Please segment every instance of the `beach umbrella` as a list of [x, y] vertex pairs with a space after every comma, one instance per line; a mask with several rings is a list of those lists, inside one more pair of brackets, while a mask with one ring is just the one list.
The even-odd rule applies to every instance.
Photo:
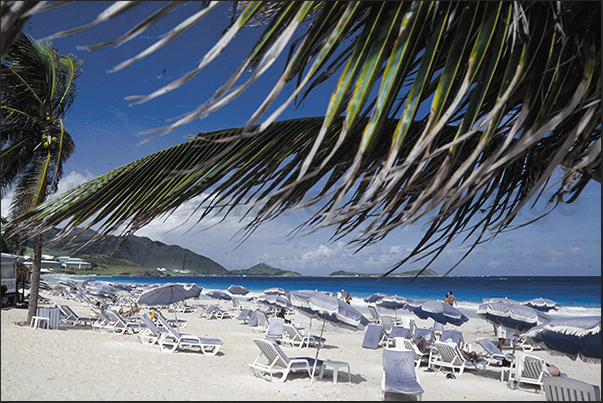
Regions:
[[92, 283], [88, 283], [85, 288], [87, 293], [103, 298], [106, 298], [114, 300], [117, 298], [117, 295], [114, 288], [107, 284], [99, 282]]
[[220, 300], [228, 300], [226, 301], [232, 300], [233, 297], [229, 294], [223, 291], [219, 290], [213, 290], [206, 292], [206, 295], [212, 298]]
[[401, 296], [395, 295], [387, 295], [381, 298], [373, 303], [381, 308], [395, 311], [395, 317], [397, 320], [397, 313], [398, 309], [402, 309], [407, 303], [409, 299]]
[[445, 325], [449, 323], [454, 325], [459, 326], [468, 321], [470, 319], [458, 309], [442, 301], [422, 299], [417, 300], [407, 300], [407, 302], [403, 308], [412, 312], [421, 319], [426, 319], [431, 318], [436, 322]]
[[125, 291], [130, 292], [134, 290], [134, 287], [131, 286], [127, 284], [121, 283], [111, 283], [111, 287], [112, 286], [115, 288]]
[[502, 298], [483, 298], [482, 301], [483, 304], [492, 302], [497, 303], [505, 303], [516, 304], [520, 304], [520, 302], [512, 299], [509, 299], [506, 297]]
[[77, 283], [73, 280], [69, 279], [64, 279], [66, 280], [58, 280], [57, 283], [58, 284], [64, 285], [68, 287], [77, 287]]
[[203, 289], [202, 287], [196, 284], [192, 283], [187, 284], [183, 283], [166, 283], [164, 285], [150, 289], [142, 293], [138, 298], [138, 304], [155, 305], [168, 305], [188, 299], [198, 297]]
[[531, 338], [536, 346], [540, 346], [553, 355], [564, 355], [575, 361], [578, 357], [585, 362], [601, 363], [601, 315], [597, 316], [590, 316], [555, 319], [545, 324], [536, 326], [526, 332], [525, 336]]
[[[349, 304], [333, 296], [320, 291], [300, 290], [289, 292], [289, 300], [293, 306], [301, 313], [312, 318], [321, 319], [323, 324], [320, 336], [322, 338], [324, 332], [324, 328], [327, 321], [333, 325], [347, 328], [355, 330], [362, 330], [369, 324], [369, 320], [356, 309]], [[320, 345], [318, 343], [311, 380], [313, 381], [320, 349]]]
[[285, 296], [273, 294], [260, 294], [255, 300], [260, 303], [276, 306], [282, 308], [293, 308], [290, 302]]
[[283, 288], [277, 287], [273, 287], [271, 288], [265, 289], [263, 292], [263, 294], [270, 295], [279, 295], [284, 296], [286, 297], [288, 293]]
[[536, 298], [520, 302], [521, 305], [525, 305], [538, 310], [545, 312], [552, 310], [557, 310], [561, 308], [560, 304], [550, 299], [542, 298]]
[[245, 295], [249, 293], [250, 291], [249, 289], [243, 286], [237, 285], [232, 285], [226, 290], [232, 294], [237, 295]]
[[368, 297], [364, 298], [364, 302], [369, 303], [373, 303], [383, 298], [388, 296], [388, 294], [380, 293], [379, 293], [380, 292], [369, 295]]
[[478, 306], [476, 313], [482, 318], [495, 325], [501, 325], [508, 329], [516, 330], [520, 332], [524, 332], [529, 329], [540, 324], [548, 323], [551, 319], [548, 315], [542, 312], [525, 305], [507, 303], [493, 302], [488, 302]]

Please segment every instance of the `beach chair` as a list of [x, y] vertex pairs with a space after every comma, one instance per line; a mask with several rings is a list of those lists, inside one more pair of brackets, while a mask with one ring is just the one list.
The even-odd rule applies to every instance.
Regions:
[[417, 396], [417, 400], [422, 400], [422, 395], [424, 391], [420, 384], [416, 374], [413, 355], [412, 351], [396, 349], [386, 348], [383, 351], [383, 366], [381, 388], [384, 401], [386, 393], [392, 393]]
[[105, 310], [93, 307], [90, 308], [97, 317], [97, 319], [92, 325], [92, 329], [96, 331], [103, 331], [112, 332], [115, 324], [114, 320], [107, 315]]
[[149, 317], [146, 313], [142, 313], [140, 316], [142, 319], [144, 324], [146, 325], [144, 329], [137, 333], [139, 340], [142, 344], [150, 344], [150, 345], [158, 343], [159, 340], [164, 337], [168, 334], [168, 330], [166, 328], [157, 326], [157, 324], [152, 320]]
[[417, 344], [417, 339], [419, 335], [429, 343], [431, 343], [435, 341], [433, 337], [433, 331], [432, 329], [422, 328], [415, 327], [412, 334], [412, 338]]
[[[526, 354], [518, 350], [511, 365], [508, 369], [508, 384], [511, 389], [520, 388], [521, 384], [529, 384], [538, 386], [540, 392], [543, 388], [543, 379], [545, 376], [549, 376], [546, 366], [545, 360], [539, 357]], [[507, 372], [507, 368], [505, 368], [503, 372]]]
[[255, 311], [251, 311], [250, 314], [245, 321], [246, 324], [253, 327], [258, 326], [259, 322], [259, 318], [257, 312]]
[[216, 355], [224, 343], [220, 339], [214, 338], [208, 338], [196, 336], [196, 335], [180, 333], [166, 321], [164, 317], [159, 317], [159, 321], [168, 333], [157, 341], [162, 352], [167, 352], [172, 353], [177, 350], [181, 350], [187, 348], [199, 348], [200, 352], [205, 355]]
[[216, 319], [218, 320], [234, 318], [233, 317], [231, 313], [216, 306], [206, 315], [207, 320], [208, 319]]
[[403, 337], [395, 337], [394, 340], [394, 348], [399, 349], [411, 351], [413, 352], [413, 355], [416, 369], [419, 369], [422, 362], [429, 364], [429, 360], [430, 352], [421, 352], [419, 348], [413, 341]]
[[279, 343], [283, 342], [284, 336], [284, 318], [271, 317], [268, 321], [268, 328], [265, 334], [265, 338], [268, 339], [273, 340]]
[[170, 325], [179, 329], [181, 329], [185, 328], [188, 322], [187, 320], [183, 319], [176, 319], [178, 318], [170, 319], [166, 318], [159, 310], [154, 310], [151, 315], [151, 319], [159, 323], [158, 320], [159, 317], [163, 317]]
[[247, 318], [251, 315], [252, 311], [251, 309], [242, 309], [239, 313], [237, 320], [245, 321], [243, 322], [246, 323], [247, 323]]
[[[457, 344], [460, 348], [466, 351], [471, 351], [470, 345], [465, 342], [462, 333], [463, 332], [451, 330], [442, 330], [440, 336], [439, 341], [448, 342], [453, 342]], [[434, 340], [438, 340], [435, 337]]]
[[[489, 360], [489, 365], [502, 366], [505, 359], [512, 362], [513, 358], [512, 354], [506, 354], [501, 351], [490, 339], [486, 338], [479, 338], [475, 341], [483, 348], [484, 352], [483, 356]], [[503, 373], [501, 370], [501, 380], [502, 382]]]
[[459, 375], [462, 375], [465, 369], [471, 369], [484, 370], [488, 364], [488, 360], [482, 357], [474, 361], [472, 360], [466, 360], [461, 353], [458, 344], [454, 343], [447, 343], [440, 341], [435, 341], [432, 346], [432, 350], [429, 359], [429, 367], [450, 368], [454, 374], [455, 369], [459, 371]]
[[370, 314], [370, 318], [369, 319], [370, 323], [378, 325], [379, 324], [381, 324], [381, 318], [375, 306], [371, 305], [368, 305], [368, 309]]
[[183, 301], [178, 301], [171, 306], [168, 311], [170, 312], [183, 313], [189, 313], [194, 312], [196, 311], [196, 307], [192, 307], [185, 305]]
[[258, 309], [259, 310], [254, 310], [254, 311], [257, 316], [258, 323], [257, 326], [252, 330], [256, 331], [256, 330], [261, 333], [265, 333], [267, 331], [268, 327], [268, 317], [265, 311], [260, 310]]
[[600, 388], [596, 385], [589, 384], [575, 379], [555, 376], [553, 377], [543, 377], [543, 385], [545, 396], [547, 401], [601, 401], [600, 392]]
[[97, 320], [94, 318], [80, 316], [73, 311], [69, 305], [60, 305], [60, 311], [64, 314], [60, 318], [61, 321], [71, 326], [81, 325], [90, 326]]
[[395, 343], [394, 339], [397, 338], [410, 338], [412, 335], [410, 328], [406, 328], [398, 326], [394, 326], [387, 336], [387, 346], [390, 347], [395, 345]]
[[381, 323], [388, 334], [390, 333], [394, 326], [394, 319], [392, 316], [386, 315], [381, 315]]
[[326, 341], [326, 339], [322, 337], [313, 335], [304, 335], [300, 332], [299, 328], [291, 324], [285, 323], [283, 324], [284, 336], [282, 342], [285, 344], [289, 344], [295, 347], [299, 347], [300, 348], [304, 346], [304, 344], [308, 347], [323, 347]]
[[[260, 350], [260, 353], [254, 361], [249, 365], [253, 373], [257, 377], [262, 377], [269, 376], [270, 381], [275, 381], [284, 382], [290, 373], [301, 372], [307, 372], [311, 378], [313, 371], [322, 371], [323, 361], [308, 357], [288, 357], [274, 340], [268, 340], [254, 337], [254, 341]], [[280, 374], [280, 378], [274, 376]]]
[[109, 317], [113, 320], [114, 324], [112, 329], [114, 333], [121, 334], [125, 334], [129, 333], [134, 334], [142, 330], [145, 326], [143, 323], [126, 321], [117, 311], [113, 310], [105, 311]]
[[388, 342], [388, 336], [383, 326], [379, 325], [370, 324], [366, 328], [362, 344], [362, 348], [377, 349], [382, 346], [387, 346]]

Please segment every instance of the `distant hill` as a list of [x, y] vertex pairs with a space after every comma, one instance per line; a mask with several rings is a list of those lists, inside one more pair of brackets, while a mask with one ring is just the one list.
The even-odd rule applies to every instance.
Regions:
[[235, 275], [258, 276], [282, 276], [297, 277], [302, 275], [296, 272], [283, 270], [270, 266], [264, 263], [260, 263], [250, 268], [241, 270], [232, 270], [229, 275]]
[[[371, 277], [377, 277], [382, 275], [379, 273], [365, 273], [349, 272], [340, 270], [333, 272], [328, 276], [348, 276]], [[407, 271], [400, 273], [393, 273], [388, 276], [395, 277], [415, 277], [420, 270], [413, 270], [411, 271]], [[424, 277], [440, 277], [441, 275], [433, 270], [427, 269], [419, 276]]]
[[130, 236], [117, 251], [112, 244], [117, 238], [109, 235], [105, 240], [94, 242], [77, 250], [96, 233], [92, 230], [86, 229], [70, 244], [68, 240], [54, 241], [59, 229], [53, 229], [44, 233], [43, 240], [43, 253], [56, 256], [82, 257], [86, 255], [100, 255], [109, 256], [116, 259], [122, 259], [130, 262], [137, 266], [154, 270], [158, 268], [164, 268], [171, 271], [178, 270], [189, 270], [191, 275], [229, 275], [229, 271], [221, 265], [211, 259], [176, 245], [168, 245], [158, 241], [154, 241], [147, 237]]

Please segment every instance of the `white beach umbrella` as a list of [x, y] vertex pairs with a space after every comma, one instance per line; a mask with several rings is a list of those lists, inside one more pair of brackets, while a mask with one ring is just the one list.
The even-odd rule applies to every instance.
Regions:
[[198, 298], [203, 288], [195, 283], [184, 284], [186, 283], [168, 283], [155, 288], [152, 288], [142, 293], [138, 298], [138, 304], [155, 305], [168, 305], [191, 298]]
[[[323, 324], [320, 336], [322, 339], [325, 325], [328, 320], [331, 324], [356, 330], [362, 330], [369, 324], [369, 320], [356, 309], [347, 303], [323, 292], [306, 290], [298, 290], [289, 292], [289, 301], [299, 312], [312, 318], [323, 319]], [[311, 380], [313, 381], [320, 348], [318, 344]]]
[[442, 301], [422, 299], [416, 300], [408, 300], [403, 308], [412, 312], [421, 319], [426, 319], [431, 318], [436, 322], [445, 325], [449, 323], [454, 325], [459, 326], [468, 321], [470, 319], [458, 309]]
[[550, 299], [539, 297], [541, 298], [535, 298], [527, 300], [520, 302], [521, 305], [525, 305], [538, 310], [545, 312], [552, 310], [556, 310], [561, 309], [562, 305]]

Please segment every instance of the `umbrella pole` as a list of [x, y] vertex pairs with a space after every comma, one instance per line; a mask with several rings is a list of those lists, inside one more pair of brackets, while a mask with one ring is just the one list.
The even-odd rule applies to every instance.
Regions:
[[[318, 345], [314, 363], [313, 368], [311, 379], [311, 382], [312, 384], [314, 379], [316, 367], [319, 354], [320, 347], [320, 343], [318, 343]], [[321, 339], [322, 338], [326, 321], [326, 319], [324, 319], [323, 324], [320, 335]]]

